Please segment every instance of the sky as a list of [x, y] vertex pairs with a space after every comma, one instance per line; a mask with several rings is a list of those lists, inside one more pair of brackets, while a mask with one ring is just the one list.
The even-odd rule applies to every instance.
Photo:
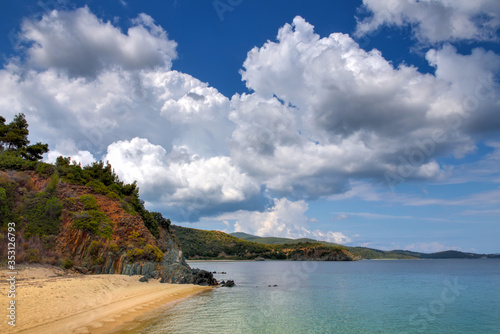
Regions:
[[364, 0], [360, 1], [166, 0], [25, 0], [0, 3], [0, 88], [0, 114], [9, 121], [18, 113], [24, 113], [30, 125], [30, 141], [49, 143], [50, 152], [43, 159], [52, 163], [60, 154], [84, 165], [100, 160], [109, 162], [123, 182], [137, 182], [148, 210], [158, 211], [180, 226], [293, 238], [305, 237], [353, 246], [433, 252], [451, 249], [481, 253], [499, 253], [500, 217], [500, 3], [496, 0], [440, 0], [424, 1]]

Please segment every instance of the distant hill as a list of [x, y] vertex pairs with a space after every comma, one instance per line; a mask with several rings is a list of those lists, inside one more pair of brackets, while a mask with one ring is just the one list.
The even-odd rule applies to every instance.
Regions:
[[[257, 259], [292, 260], [311, 260], [334, 261], [349, 261], [358, 259], [342, 246], [327, 245], [317, 242], [296, 242], [289, 244], [282, 243], [278, 244], [263, 243], [261, 238], [241, 233], [235, 235], [250, 239], [253, 237], [261, 242], [256, 242], [247, 240], [219, 231], [212, 231], [202, 230], [171, 225], [171, 229], [180, 245], [184, 256], [188, 259], [224, 259], [247, 260]], [[275, 239], [270, 241], [277, 242]]]
[[[405, 250], [396, 250], [386, 251], [363, 247], [356, 247], [342, 246], [353, 255], [362, 259], [441, 259], [464, 258], [476, 259], [481, 258], [500, 258], [500, 254], [482, 254], [468, 253], [451, 250], [429, 254]], [[305, 238], [296, 239], [273, 237], [261, 237], [241, 232], [236, 232], [231, 234], [233, 236], [241, 239], [258, 243], [273, 245], [283, 244], [318, 243], [328, 246], [340, 246], [342, 245]]]
[[[308, 243], [306, 242], [313, 243], [318, 243], [318, 241], [313, 239], [306, 238], [294, 239], [287, 238], [271, 237], [261, 237], [249, 234], [242, 232], [236, 232], [229, 234], [235, 237], [248, 241], [257, 242], [257, 243], [277, 245], [280, 244], [287, 244]], [[333, 244], [320, 242], [324, 244], [334, 245], [336, 246], [338, 244]]]

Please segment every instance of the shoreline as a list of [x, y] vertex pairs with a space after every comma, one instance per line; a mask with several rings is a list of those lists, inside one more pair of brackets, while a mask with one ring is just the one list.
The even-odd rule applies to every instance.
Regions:
[[[100, 334], [121, 331], [124, 327], [137, 326], [143, 320], [151, 317], [156, 309], [165, 309], [182, 300], [203, 292], [211, 291], [213, 287], [184, 284], [175, 284], [159, 283], [159, 280], [149, 280], [149, 282], [139, 282], [139, 276], [113, 275], [85, 275], [75, 274], [56, 267], [36, 265], [19, 268], [16, 280], [16, 327], [8, 325], [6, 321], [0, 325], [0, 332], [11, 333], [39, 334], [48, 333], [85, 333]], [[0, 309], [6, 310], [10, 298], [3, 292], [0, 296]], [[7, 271], [3, 269], [0, 272], [0, 289], [5, 292]]]

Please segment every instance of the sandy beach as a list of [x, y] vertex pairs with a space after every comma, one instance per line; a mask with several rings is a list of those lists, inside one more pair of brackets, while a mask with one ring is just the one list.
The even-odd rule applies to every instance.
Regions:
[[3, 312], [0, 333], [31, 333], [35, 334], [50, 333], [110, 333], [126, 325], [158, 308], [204, 291], [209, 291], [213, 288], [193, 285], [162, 284], [157, 280], [151, 280], [146, 283], [138, 282], [139, 276], [109, 275], [81, 275], [68, 272], [56, 267], [40, 266], [29, 266], [19, 269], [16, 278], [15, 292], [16, 310], [16, 327], [11, 327], [7, 322], [8, 307], [10, 299], [8, 297], [7, 270], [0, 271], [0, 308]]

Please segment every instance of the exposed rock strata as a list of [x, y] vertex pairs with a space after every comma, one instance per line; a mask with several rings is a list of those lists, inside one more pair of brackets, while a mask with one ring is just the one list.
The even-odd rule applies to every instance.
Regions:
[[[205, 285], [217, 285], [216, 281], [211, 273], [189, 267], [173, 234], [168, 226], [159, 227], [160, 236], [156, 239], [150, 232], [139, 214], [126, 212], [126, 203], [122, 200], [96, 193], [90, 187], [60, 182], [57, 187], [57, 197], [65, 204], [61, 216], [61, 225], [60, 232], [57, 236], [55, 248], [61, 259], [72, 263], [75, 270], [85, 274], [110, 274], [141, 275], [147, 278], [161, 278], [161, 282], [176, 283], [191, 283]], [[112, 233], [110, 239], [79, 229], [72, 228], [74, 214], [84, 210], [83, 204], [77, 200], [80, 196], [91, 194], [97, 201], [99, 208], [112, 222]], [[9, 174], [2, 172], [3, 175], [15, 177], [20, 175], [31, 178], [32, 190], [36, 192], [43, 191], [49, 180], [33, 172], [13, 172]], [[164, 256], [156, 256], [159, 252], [151, 254], [144, 250], [160, 250]]]

